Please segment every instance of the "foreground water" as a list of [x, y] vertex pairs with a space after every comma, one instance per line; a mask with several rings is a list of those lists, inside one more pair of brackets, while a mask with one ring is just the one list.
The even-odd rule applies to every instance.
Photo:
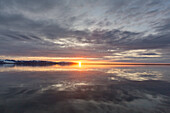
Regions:
[[26, 67], [20, 67], [12, 65], [0, 65], [0, 113], [170, 113], [170, 66], [129, 66], [89, 65], [60, 66], [58, 65], [54, 66]]

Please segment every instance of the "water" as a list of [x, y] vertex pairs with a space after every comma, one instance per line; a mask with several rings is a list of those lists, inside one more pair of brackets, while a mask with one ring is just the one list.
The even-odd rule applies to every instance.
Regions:
[[11, 65], [0, 65], [0, 113], [170, 113], [170, 66], [129, 66], [91, 65], [58, 66], [60, 65], [50, 66], [31, 67], [23, 66], [23, 67]]

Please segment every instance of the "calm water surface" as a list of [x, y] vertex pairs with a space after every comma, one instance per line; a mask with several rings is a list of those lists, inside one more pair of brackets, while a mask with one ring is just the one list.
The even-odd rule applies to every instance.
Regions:
[[0, 113], [170, 113], [170, 66], [114, 66], [102, 65], [104, 66], [96, 65], [85, 65], [63, 66], [56, 65], [54, 66], [39, 66], [34, 67], [7, 65], [0, 65]]

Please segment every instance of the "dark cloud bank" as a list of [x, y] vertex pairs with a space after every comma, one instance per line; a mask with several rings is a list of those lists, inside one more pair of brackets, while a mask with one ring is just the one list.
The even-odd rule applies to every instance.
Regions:
[[104, 59], [113, 59], [119, 61], [161, 62], [166, 62], [170, 61], [169, 55], [170, 43], [170, 9], [168, 6], [170, 5], [170, 1], [166, 0], [151, 0], [147, 1], [137, 0], [132, 1], [128, 0], [88, 0], [86, 1], [76, 0], [5, 0], [0, 0], [0, 55], [15, 56], [52, 56], [50, 57], [66, 56], [75, 57], [73, 56], [100, 57]]

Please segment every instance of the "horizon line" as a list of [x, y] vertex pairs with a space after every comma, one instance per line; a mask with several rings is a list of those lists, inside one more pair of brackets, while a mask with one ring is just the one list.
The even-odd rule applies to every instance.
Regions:
[[83, 65], [170, 65], [170, 63], [126, 63], [122, 62], [116, 63], [96, 63], [90, 62], [92, 63], [80, 63]]

